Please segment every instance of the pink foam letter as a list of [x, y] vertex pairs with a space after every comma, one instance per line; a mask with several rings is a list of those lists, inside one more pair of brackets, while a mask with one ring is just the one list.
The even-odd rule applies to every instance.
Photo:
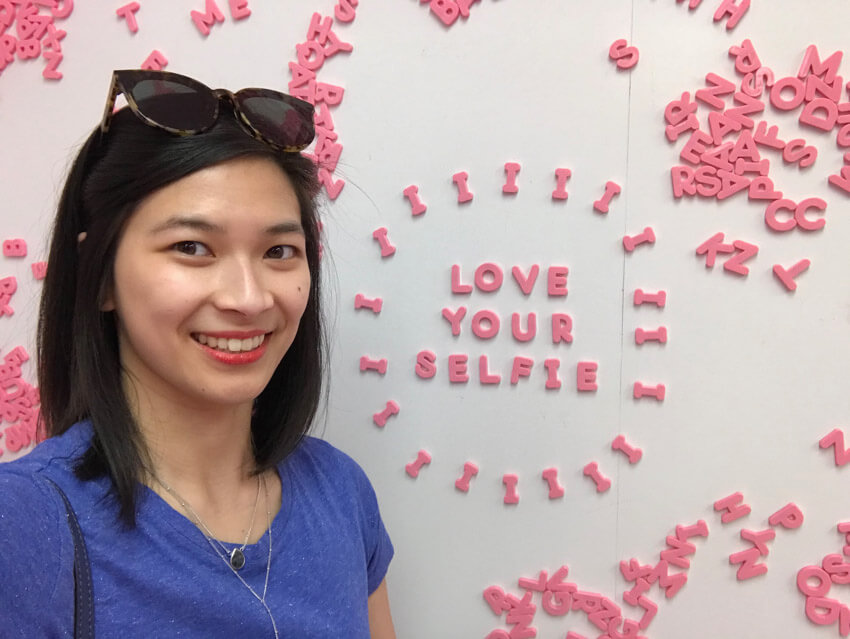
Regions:
[[629, 69], [633, 67], [638, 63], [639, 57], [639, 52], [636, 46], [628, 46], [626, 39], [618, 39], [612, 43], [609, 49], [609, 58], [614, 61], [619, 69]]
[[803, 514], [799, 507], [795, 503], [790, 503], [785, 506], [770, 516], [768, 521], [771, 526], [775, 526], [780, 525], [787, 529], [794, 529], [799, 528], [802, 524], [804, 519]]
[[391, 244], [387, 235], [387, 229], [384, 227], [380, 227], [374, 231], [372, 235], [373, 239], [377, 240], [380, 246], [382, 259], [393, 255], [396, 251], [396, 247]]
[[565, 493], [564, 488], [558, 483], [557, 476], [557, 468], [547, 468], [542, 473], [542, 478], [548, 483], [549, 491], [549, 499], [554, 499], [562, 497]]
[[714, 510], [718, 512], [723, 510], [727, 511], [721, 517], [722, 524], [729, 523], [750, 513], [752, 508], [746, 504], [742, 504], [744, 497], [739, 491], [714, 502]]
[[399, 405], [393, 399], [386, 402], [386, 406], [382, 411], [378, 412], [373, 415], [373, 420], [376, 425], [383, 428], [386, 424], [390, 416], [399, 414]]
[[436, 355], [431, 351], [423, 350], [418, 353], [415, 368], [415, 372], [418, 377], [425, 379], [433, 378], [436, 373], [436, 368], [435, 364], [436, 360]]
[[464, 354], [454, 354], [448, 356], [449, 376], [449, 381], [452, 383], [468, 383], [469, 377], [467, 370], [467, 363], [468, 357]]
[[461, 266], [456, 264], [451, 267], [451, 292], [454, 294], [468, 294], [472, 292], [473, 288], [472, 284], [461, 284]]
[[556, 344], [560, 342], [572, 343], [573, 337], [571, 333], [572, 327], [572, 319], [570, 315], [563, 313], [552, 313], [552, 341]]
[[750, 5], [750, 0], [741, 0], [740, 4], [736, 4], [734, 0], [722, 0], [721, 4], [715, 12], [713, 18], [715, 22], [719, 21], [727, 15], [729, 16], [726, 22], [726, 30], [732, 30], [747, 11]]
[[[498, 315], [492, 311], [488, 310], [483, 310], [475, 313], [471, 321], [471, 328], [474, 335], [480, 339], [490, 339], [498, 334], [500, 327], [500, 321]], [[487, 322], [486, 329], [481, 322]]]
[[596, 382], [597, 376], [598, 364], [595, 362], [579, 362], [577, 365], [577, 390], [583, 392], [594, 392], [599, 388]]
[[211, 27], [217, 22], [219, 23], [224, 22], [225, 18], [223, 14], [214, 0], [205, 0], [205, 14], [194, 10], [189, 13], [192, 20], [199, 31], [205, 37], [209, 35]]
[[419, 450], [416, 460], [406, 465], [405, 468], [408, 475], [414, 478], [417, 478], [420, 471], [423, 466], [431, 463], [431, 456], [426, 450]]
[[522, 356], [515, 356], [513, 360], [511, 375], [511, 384], [517, 384], [520, 377], [529, 377], [533, 366], [534, 359]]
[[547, 371], [547, 380], [545, 386], [547, 389], [556, 390], [561, 388], [562, 383], [558, 376], [558, 369], [560, 365], [560, 360], [553, 358], [544, 359], [544, 365]]
[[418, 195], [418, 188], [415, 184], [407, 187], [403, 191], [403, 195], [409, 200], [411, 207], [411, 213], [413, 217], [423, 214], [427, 209], [426, 205], [422, 203]]
[[138, 2], [131, 2], [119, 8], [116, 11], [117, 16], [125, 20], [131, 33], [136, 33], [138, 30], [138, 25], [134, 14], [139, 10], [140, 6]]
[[583, 472], [584, 475], [590, 477], [596, 485], [597, 492], [606, 492], [611, 486], [611, 481], [603, 476], [599, 470], [597, 462], [590, 462], [584, 467]]
[[569, 271], [568, 266], [550, 266], [548, 270], [548, 284], [547, 289], [549, 297], [562, 296], [568, 295], [567, 282], [567, 278]]
[[518, 187], [516, 184], [516, 177], [521, 168], [520, 164], [513, 162], [506, 162], [504, 168], [506, 175], [506, 181], [501, 191], [505, 194], [514, 194], [518, 193]]
[[514, 474], [505, 474], [503, 477], [503, 484], [505, 485], [506, 489], [505, 495], [503, 500], [505, 504], [518, 504], [519, 498], [516, 489], [518, 481], [518, 476]]
[[556, 188], [552, 193], [552, 199], [565, 200], [568, 198], [568, 193], [566, 190], [566, 183], [571, 176], [571, 170], [566, 168], [555, 168], [556, 184]]
[[458, 190], [458, 203], [463, 203], [473, 200], [473, 194], [469, 191], [467, 182], [468, 178], [467, 172], [461, 171], [453, 175], [452, 179], [456, 185]]
[[594, 202], [593, 207], [598, 213], [608, 213], [609, 209], [609, 205], [613, 197], [621, 192], [621, 187], [613, 181], [607, 181], [605, 187], [605, 192], [602, 198]]
[[456, 489], [462, 492], [468, 492], [472, 477], [478, 474], [479, 470], [478, 466], [471, 462], [465, 462], [464, 467], [463, 476], [456, 480], [455, 485]]

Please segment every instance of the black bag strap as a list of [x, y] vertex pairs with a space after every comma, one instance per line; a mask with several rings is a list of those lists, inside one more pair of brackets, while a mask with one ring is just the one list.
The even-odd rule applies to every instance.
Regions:
[[75, 611], [74, 618], [75, 629], [74, 634], [75, 639], [94, 639], [94, 607], [93, 586], [90, 565], [83, 535], [72, 507], [64, 491], [52, 480], [46, 477], [45, 478], [60, 495], [65, 505], [68, 523], [74, 544]]

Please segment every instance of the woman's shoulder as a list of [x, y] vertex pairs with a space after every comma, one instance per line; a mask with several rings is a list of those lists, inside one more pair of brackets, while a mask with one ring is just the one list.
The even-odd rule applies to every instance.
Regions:
[[72, 486], [78, 482], [73, 475], [74, 462], [85, 450], [90, 439], [90, 428], [85, 422], [74, 426], [63, 434], [43, 441], [25, 456], [10, 462], [0, 464], [0, 525], [5, 533], [10, 533], [19, 528], [24, 535], [35, 524], [50, 525], [51, 520], [60, 520], [65, 508], [58, 493], [47, 479], [60, 486], [66, 493], [74, 491]]
[[375, 491], [367, 475], [358, 463], [350, 456], [323, 439], [307, 436], [301, 442], [294, 452], [282, 463], [281, 470], [289, 476], [290, 480], [297, 483], [306, 490], [316, 490], [328, 496], [333, 495], [346, 502], [366, 504], [372, 509], [376, 501]]
[[76, 424], [62, 435], [49, 438], [40, 443], [26, 455], [13, 461], [0, 464], [0, 513], [4, 517], [13, 517], [21, 510], [42, 512], [45, 499], [53, 503], [55, 491], [45, 479], [50, 479], [64, 488], [72, 481], [74, 461], [84, 452], [90, 437], [86, 424]]
[[317, 437], [305, 436], [289, 459], [284, 462], [301, 469], [337, 475], [342, 474], [348, 474], [354, 477], [365, 477], [365, 473], [357, 462], [347, 454], [326, 441]]
[[13, 461], [0, 464], [0, 477], [23, 476], [32, 476], [43, 472], [50, 476], [62, 474], [72, 469], [76, 459], [84, 453], [90, 443], [92, 431], [89, 422], [81, 422], [74, 425], [63, 434], [46, 439], [37, 445], [34, 449], [24, 456]]
[[[65, 509], [57, 491], [44, 478], [50, 478], [58, 484], [68, 484], [74, 458], [80, 451], [79, 432], [70, 433], [45, 440], [25, 456], [14, 461], [0, 464], [0, 535], [4, 549], [0, 556], [0, 570], [4, 576], [0, 583], [0, 600], [11, 603], [15, 610], [15, 628], [43, 628], [63, 622], [63, 615], [56, 611], [72, 610], [72, 601], [68, 599], [69, 589], [63, 586], [73, 583], [72, 567], [73, 547], [65, 519]], [[18, 636], [5, 623], [0, 623], [1, 636]]]
[[[6, 548], [15, 548], [15, 554], [2, 553], [3, 559], [13, 562], [15, 556], [28, 555], [37, 560], [45, 545], [55, 548], [58, 540], [65, 541], [67, 529], [65, 505], [51, 481], [69, 495], [78, 494], [80, 483], [73, 474], [75, 459], [85, 450], [90, 434], [86, 433], [86, 426], [78, 424], [62, 435], [50, 438], [40, 443], [25, 456], [13, 461], [0, 464], [0, 536]], [[6, 561], [0, 561], [0, 566], [5, 565]]]

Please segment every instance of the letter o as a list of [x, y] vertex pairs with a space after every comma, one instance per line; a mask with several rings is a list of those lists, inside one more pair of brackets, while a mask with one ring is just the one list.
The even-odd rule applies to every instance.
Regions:
[[[803, 82], [799, 79], [793, 76], [789, 76], [776, 81], [770, 91], [770, 102], [775, 108], [786, 111], [795, 109], [803, 102], [805, 95], [805, 88]], [[781, 94], [784, 89], [792, 89], [795, 95], [789, 100], [784, 99]]]
[[[475, 336], [481, 339], [490, 339], [498, 334], [500, 327], [500, 321], [498, 315], [492, 311], [488, 310], [483, 310], [478, 312], [472, 317], [471, 324], [471, 328]], [[482, 322], [486, 322], [488, 326], [485, 329], [482, 325]]]
[[478, 289], [484, 292], [492, 292], [498, 290], [501, 286], [503, 282], [503, 271], [499, 266], [493, 263], [483, 263], [475, 270], [474, 280]]
[[[818, 597], [823, 597], [829, 592], [831, 585], [830, 577], [827, 572], [817, 566], [810, 565], [804, 567], [798, 572], [797, 579], [797, 586], [801, 593], [807, 596]], [[819, 583], [814, 587], [807, 581], [812, 578], [817, 579]]]

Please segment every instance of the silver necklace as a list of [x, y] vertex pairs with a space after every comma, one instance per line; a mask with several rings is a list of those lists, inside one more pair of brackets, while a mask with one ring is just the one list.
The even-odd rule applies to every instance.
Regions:
[[[272, 624], [275, 639], [280, 639], [275, 619], [266, 601], [272, 553], [272, 537], [271, 520], [267, 487], [264, 474], [262, 478], [262, 482], [264, 497], [266, 503], [269, 546], [265, 579], [262, 597], [244, 580], [232, 563], [232, 552], [230, 560], [227, 555], [227, 550], [215, 537], [203, 521], [187, 502], [157, 476], [152, 474], [153, 478], [170, 494], [178, 501], [187, 513], [194, 519], [193, 523], [199, 528], [214, 551], [230, 569], [231, 571], [261, 604], [267, 613]], [[248, 543], [246, 538], [246, 543], [242, 547], [242, 551]], [[241, 563], [244, 565], [244, 555]], [[220, 551], [216, 544], [221, 547]]]
[[208, 537], [214, 540], [225, 554], [229, 557], [229, 563], [233, 569], [238, 570], [244, 567], [245, 563], [244, 551], [252, 533], [259, 499], [260, 489], [260, 478], [258, 475], [257, 480], [257, 490], [249, 528], [244, 541], [240, 547], [235, 547], [229, 551], [208, 528], [200, 517], [191, 507], [188, 503], [180, 497], [177, 493], [158, 478], [156, 478], [159, 483], [180, 502], [182, 506], [196, 518], [202, 527], [209, 533]]
[[[252, 515], [248, 531], [241, 547], [233, 548], [229, 554], [230, 562], [231, 567], [239, 571], [245, 564], [245, 559], [244, 552], [253, 530], [260, 491], [260, 477], [258, 476], [256, 497], [254, 506], [252, 510]], [[222, 546], [226, 554], [226, 549], [214, 536], [214, 539]]]

